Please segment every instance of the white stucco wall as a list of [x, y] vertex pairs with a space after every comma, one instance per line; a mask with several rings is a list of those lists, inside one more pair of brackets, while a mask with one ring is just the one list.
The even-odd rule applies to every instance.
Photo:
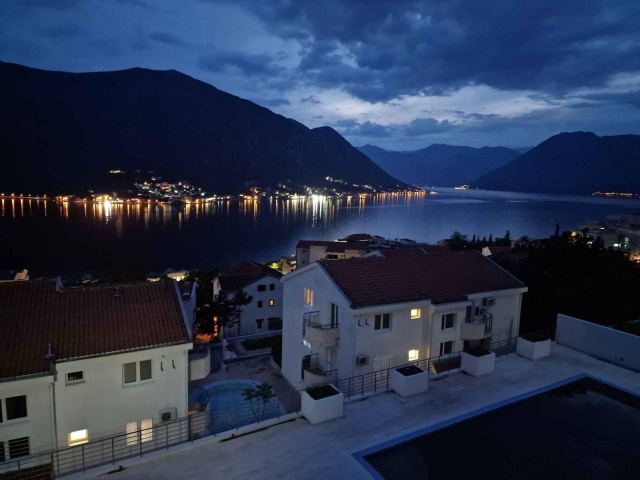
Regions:
[[[160, 422], [160, 410], [172, 407], [176, 407], [178, 417], [186, 417], [188, 406], [187, 394], [188, 384], [188, 352], [192, 344], [180, 345], [57, 363], [56, 401], [58, 440], [60, 448], [68, 446], [68, 433], [87, 428], [90, 440], [117, 434], [125, 433], [125, 423], [152, 418], [154, 425]], [[152, 360], [152, 380], [136, 384], [123, 385], [123, 364], [137, 361]], [[66, 385], [66, 373], [83, 370], [85, 382]]]
[[5, 417], [0, 425], [0, 440], [6, 446], [8, 441], [16, 438], [29, 437], [30, 441], [30, 453], [35, 453], [50, 450], [55, 446], [53, 431], [53, 422], [51, 392], [54, 377], [50, 375], [46, 376], [0, 383], [0, 398], [4, 406], [6, 397], [11, 397], [25, 395], [27, 404], [27, 417], [8, 421]]
[[562, 314], [558, 314], [555, 342], [614, 364], [640, 371], [640, 337]]

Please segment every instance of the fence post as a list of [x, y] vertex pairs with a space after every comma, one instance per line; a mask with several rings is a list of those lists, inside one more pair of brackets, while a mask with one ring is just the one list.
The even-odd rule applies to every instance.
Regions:
[[169, 423], [166, 423], [165, 426], [166, 445], [166, 447], [167, 451], [169, 448], [169, 433], [168, 431]]
[[50, 453], [51, 459], [51, 474], [52, 478], [55, 478], [55, 474], [54, 457], [54, 453], [52, 452]]
[[83, 443], [82, 448], [82, 457], [83, 473], [85, 470], [85, 446]]
[[361, 384], [361, 395], [364, 395], [364, 376], [362, 375], [360, 376]]
[[137, 432], [138, 436], [139, 449], [140, 457], [142, 458], [143, 455], [142, 450], [141, 430], [140, 428]]
[[18, 459], [18, 479], [20, 480], [22, 478], [21, 471], [20, 461]]
[[112, 437], [111, 440], [112, 459], [112, 464], [116, 465], [115, 464], [115, 452], [114, 441], [114, 437]]
[[188, 426], [188, 441], [189, 441], [193, 442], [192, 427], [192, 416], [188, 416], [188, 422], [187, 420]]

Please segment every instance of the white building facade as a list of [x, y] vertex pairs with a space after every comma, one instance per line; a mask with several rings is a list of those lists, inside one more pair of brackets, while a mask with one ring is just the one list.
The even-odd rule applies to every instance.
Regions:
[[[408, 363], [458, 352], [466, 346], [482, 346], [493, 340], [511, 338], [518, 335], [522, 296], [527, 290], [523, 284], [478, 253], [473, 255], [450, 253], [431, 256], [413, 251], [396, 255], [392, 258], [365, 258], [339, 262], [318, 262], [290, 274], [282, 279], [284, 287], [283, 373], [291, 385], [298, 390]], [[481, 280], [470, 285], [469, 277], [492, 274], [491, 289], [483, 289]], [[453, 269], [443, 290], [432, 277], [444, 276], [449, 268]], [[415, 272], [403, 278], [404, 264], [411, 264]], [[412, 285], [413, 293], [402, 288], [402, 284]], [[451, 255], [451, 262], [442, 260]]]
[[[0, 461], [12, 461], [31, 454], [81, 445], [102, 438], [146, 429], [188, 415], [188, 350], [192, 348], [189, 323], [175, 281], [118, 286], [94, 286], [73, 290], [64, 290], [54, 281], [23, 282], [18, 288], [0, 286], [0, 316], [3, 320], [0, 359], [3, 365], [0, 372]], [[153, 442], [153, 432], [149, 429], [141, 441]], [[126, 444], [132, 447], [141, 438], [133, 436]]]

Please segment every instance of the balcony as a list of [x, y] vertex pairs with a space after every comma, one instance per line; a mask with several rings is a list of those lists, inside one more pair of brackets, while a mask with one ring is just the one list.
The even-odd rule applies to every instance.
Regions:
[[309, 387], [331, 383], [335, 383], [337, 376], [337, 369], [329, 370], [321, 366], [318, 358], [318, 354], [312, 354], [303, 357], [302, 362], [302, 377], [306, 386]]
[[303, 338], [308, 344], [320, 347], [331, 347], [337, 345], [339, 340], [339, 331], [337, 322], [329, 323], [322, 323], [320, 313], [316, 311], [314, 312], [309, 312], [304, 314], [303, 319]]
[[485, 313], [484, 315], [477, 315], [467, 318], [462, 325], [461, 330], [461, 340], [481, 340], [491, 335], [492, 327], [493, 315], [489, 313]]

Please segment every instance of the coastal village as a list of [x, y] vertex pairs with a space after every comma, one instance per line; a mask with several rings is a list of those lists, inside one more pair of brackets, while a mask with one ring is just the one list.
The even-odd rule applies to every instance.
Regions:
[[[248, 463], [258, 468], [306, 437], [310, 453], [286, 462], [289, 474], [302, 468], [304, 478], [313, 478], [324, 464], [313, 457], [313, 429], [340, 451], [365, 444], [363, 436], [353, 443], [348, 433], [371, 412], [380, 439], [388, 439], [414, 427], [478, 408], [567, 376], [588, 373], [613, 379], [636, 392], [639, 388], [640, 337], [557, 313], [557, 323], [535, 331], [521, 326], [522, 301], [529, 288], [492, 258], [519, 254], [508, 238], [478, 250], [456, 251], [450, 240], [431, 244], [359, 233], [336, 240], [299, 240], [294, 254], [266, 264], [247, 260], [221, 269], [209, 285], [198, 285], [185, 271], [171, 271], [142, 282], [95, 284], [90, 280], [66, 284], [59, 278], [30, 279], [28, 270], [4, 271], [0, 279], [0, 312], [3, 334], [0, 340], [0, 478], [38, 479], [115, 473], [140, 479], [138, 465], [147, 458], [177, 472], [188, 464], [190, 475], [198, 474], [196, 448], [216, 456], [214, 469], [237, 475], [245, 468], [223, 452], [229, 439], [245, 452], [268, 440], [273, 451], [260, 453]], [[630, 250], [637, 240], [631, 226], [639, 224], [636, 216], [620, 216], [584, 226], [609, 246]], [[369, 472], [363, 447], [352, 456], [357, 460], [330, 478], [351, 478], [361, 469]], [[196, 298], [200, 287], [211, 294], [209, 298]]]

